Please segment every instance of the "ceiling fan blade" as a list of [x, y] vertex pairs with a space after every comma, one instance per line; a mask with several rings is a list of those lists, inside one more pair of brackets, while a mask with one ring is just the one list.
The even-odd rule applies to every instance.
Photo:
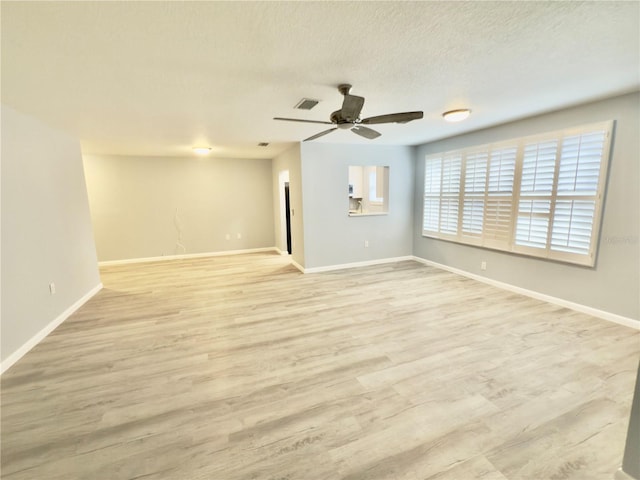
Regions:
[[335, 130], [337, 130], [337, 126], [333, 128], [329, 129], [314, 135], [303, 140], [304, 141], [310, 141], [316, 139], [325, 135]]
[[362, 97], [346, 94], [344, 98], [341, 111], [341, 115], [344, 120], [351, 122], [357, 120], [363, 107], [364, 103], [364, 97]]
[[394, 123], [406, 123], [413, 120], [422, 119], [424, 115], [422, 111], [417, 111], [413, 112], [408, 112], [389, 114], [371, 117], [363, 119], [360, 123], [365, 124], [371, 124]]
[[360, 126], [356, 126], [351, 129], [351, 131], [359, 135], [368, 139], [374, 139], [382, 135], [378, 132], [372, 129], [366, 127]]
[[298, 122], [308, 123], [321, 124], [326, 124], [330, 125], [334, 124], [332, 122], [322, 121], [309, 120], [299, 119], [289, 118], [277, 117], [272, 118], [275, 120], [287, 121]]

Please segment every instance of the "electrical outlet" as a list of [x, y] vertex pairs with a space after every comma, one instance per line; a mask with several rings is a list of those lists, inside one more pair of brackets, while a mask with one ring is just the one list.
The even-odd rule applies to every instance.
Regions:
[[53, 295], [57, 292], [56, 291], [55, 283], [50, 283], [49, 286], [50, 294]]
[[364, 247], [367, 248], [369, 247], [369, 242], [370, 241], [366, 240], [364, 242]]
[[226, 240], [230, 240], [231, 238], [231, 236], [228, 232], [225, 236]]
[[241, 239], [242, 238], [242, 234], [241, 233], [237, 233], [237, 239]]
[[487, 269], [487, 263], [486, 261], [482, 261], [481, 264], [481, 270], [483, 270], [483, 271]]

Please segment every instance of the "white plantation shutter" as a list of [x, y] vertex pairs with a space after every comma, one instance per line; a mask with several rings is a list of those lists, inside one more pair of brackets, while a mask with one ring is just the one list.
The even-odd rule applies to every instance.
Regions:
[[557, 150], [557, 140], [554, 140], [538, 143], [525, 144], [523, 158], [523, 163], [520, 192], [522, 196], [551, 195], [553, 185], [556, 162]]
[[[604, 150], [608, 144], [608, 133], [604, 128], [580, 134], [566, 136], [563, 140], [558, 176], [557, 193], [550, 243], [551, 257], [563, 258], [567, 254], [586, 256], [593, 257], [594, 226], [601, 174], [601, 160], [604, 156]], [[553, 251], [565, 253], [559, 256]]]
[[514, 145], [492, 150], [490, 158], [489, 175], [487, 186], [487, 192], [484, 221], [484, 238], [483, 245], [506, 249], [509, 248], [511, 233], [511, 220], [513, 205], [513, 195], [517, 149]]
[[521, 199], [519, 204], [516, 228], [515, 244], [523, 246], [544, 249], [546, 248], [548, 233], [549, 217], [551, 202], [550, 200], [543, 200]]
[[437, 157], [427, 158], [425, 162], [425, 192], [423, 218], [423, 233], [430, 232], [439, 232], [440, 199], [442, 156], [435, 156]]
[[437, 232], [439, 223], [440, 199], [438, 198], [433, 198], [425, 197], [424, 204], [423, 232]]
[[438, 156], [432, 158], [428, 158], [426, 162], [425, 175], [425, 193], [428, 194], [439, 195], [441, 184], [441, 177], [442, 157]]
[[478, 196], [471, 195], [465, 195], [463, 207], [464, 211], [463, 216], [463, 220], [462, 235], [466, 237], [474, 237], [481, 238], [483, 227], [484, 205], [484, 195]]
[[605, 130], [601, 130], [580, 135], [574, 135], [564, 138], [562, 147], [558, 183], [558, 195], [581, 195], [596, 196], [598, 189], [599, 181], [600, 165], [606, 140], [606, 134]]
[[430, 235], [437, 233], [450, 236], [456, 236], [458, 228], [459, 204], [461, 169], [461, 155], [447, 154], [429, 157], [425, 164], [425, 190], [423, 220], [423, 234]]
[[451, 197], [446, 197], [443, 195], [440, 206], [440, 225], [439, 232], [450, 235], [455, 235], [457, 232], [458, 214], [459, 210], [458, 206], [459, 202], [458, 198]]
[[442, 177], [440, 215], [440, 232], [449, 235], [456, 235], [458, 228], [459, 200], [460, 189], [461, 169], [462, 160], [460, 155], [445, 155], [443, 159], [442, 168]]
[[467, 154], [465, 160], [465, 176], [463, 200], [462, 229], [461, 237], [467, 237], [469, 242], [474, 237], [478, 240], [473, 243], [480, 243], [482, 234], [487, 173], [488, 155], [486, 150]]
[[557, 200], [555, 208], [551, 241], [551, 249], [554, 250], [577, 254], [588, 255], [590, 251], [592, 229], [595, 211], [595, 201], [589, 200]]
[[518, 139], [497, 145], [488, 145], [430, 156], [425, 161], [425, 186], [423, 234], [469, 244], [586, 265], [593, 265], [599, 226], [613, 121], [538, 136]]
[[[528, 248], [533, 248], [546, 250], [549, 231], [548, 231], [555, 174], [558, 142], [555, 138], [549, 141], [528, 143], [524, 145], [522, 170], [520, 188], [520, 197], [517, 216], [515, 238], [516, 251], [522, 251], [526, 253]], [[517, 246], [527, 247], [519, 250]]]

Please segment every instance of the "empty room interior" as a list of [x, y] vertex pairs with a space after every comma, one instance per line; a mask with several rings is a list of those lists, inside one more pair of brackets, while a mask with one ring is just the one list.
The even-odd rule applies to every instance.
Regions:
[[1, 165], [0, 478], [8, 480], [251, 480], [640, 480], [640, 2], [582, 2], [211, 2], [1, 2]]

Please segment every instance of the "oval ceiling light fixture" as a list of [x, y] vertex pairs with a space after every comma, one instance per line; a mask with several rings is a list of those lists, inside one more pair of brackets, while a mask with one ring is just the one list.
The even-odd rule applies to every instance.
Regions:
[[466, 109], [458, 109], [445, 112], [442, 115], [445, 121], [450, 122], [459, 122], [464, 120], [468, 118], [472, 110]]
[[196, 147], [193, 147], [192, 149], [195, 154], [200, 155], [206, 155], [210, 153], [212, 149], [211, 147], [205, 147], [200, 146]]

